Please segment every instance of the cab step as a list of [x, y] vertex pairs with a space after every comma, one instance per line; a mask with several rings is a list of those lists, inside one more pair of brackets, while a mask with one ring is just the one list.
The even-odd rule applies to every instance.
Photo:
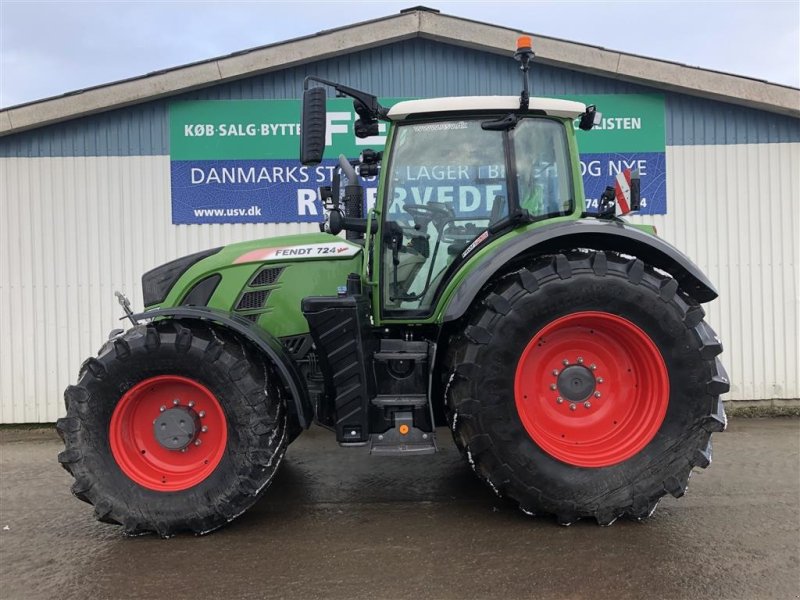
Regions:
[[374, 433], [370, 435], [370, 453], [380, 455], [396, 455], [429, 454], [435, 453], [437, 449], [435, 438], [435, 432], [426, 432], [413, 425], [413, 411], [399, 411], [394, 414], [394, 427], [380, 434]]

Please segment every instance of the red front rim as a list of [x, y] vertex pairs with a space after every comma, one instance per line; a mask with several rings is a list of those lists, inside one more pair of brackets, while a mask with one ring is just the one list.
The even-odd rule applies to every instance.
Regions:
[[666, 366], [659, 350], [647, 334], [628, 320], [606, 312], [586, 311], [555, 319], [535, 335], [523, 352], [517, 367], [515, 379], [515, 401], [520, 419], [534, 442], [550, 455], [568, 464], [584, 467], [606, 467], [625, 461], [643, 449], [653, 438], [663, 423], [669, 403], [669, 379]]
[[[190, 488], [205, 480], [216, 468], [224, 453], [227, 440], [227, 422], [221, 406], [214, 394], [203, 385], [186, 377], [166, 375], [149, 378], [139, 383], [126, 392], [115, 407], [110, 423], [109, 436], [112, 455], [125, 475], [143, 487], [158, 491], [178, 491]], [[180, 411], [180, 416], [187, 415], [194, 423], [181, 448], [173, 449], [165, 447], [158, 439], [154, 429], [157, 419], [168, 410]]]

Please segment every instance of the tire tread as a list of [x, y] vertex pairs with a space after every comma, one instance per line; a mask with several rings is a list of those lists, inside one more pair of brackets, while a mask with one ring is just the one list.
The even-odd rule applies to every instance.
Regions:
[[[167, 538], [181, 531], [203, 534], [213, 531], [247, 510], [267, 488], [283, 456], [287, 443], [287, 411], [277, 386], [278, 380], [268, 363], [231, 333], [211, 325], [174, 321], [163, 321], [156, 324], [135, 327], [105, 346], [112, 350], [88, 359], [82, 365], [78, 383], [67, 387], [64, 394], [67, 416], [57, 420], [56, 428], [66, 447], [58, 456], [59, 463], [76, 479], [71, 488], [73, 496], [95, 506], [95, 517], [102, 522], [122, 525], [127, 536], [154, 533]], [[93, 386], [114, 371], [161, 351], [192, 361], [187, 355], [197, 356], [196, 368], [203, 369], [212, 364], [229, 377], [243, 408], [235, 408], [238, 418], [246, 420], [243, 430], [253, 446], [249, 450], [236, 453], [235, 467], [237, 484], [215, 500], [204, 496], [205, 505], [199, 505], [186, 515], [175, 515], [169, 510], [145, 509], [125, 500], [125, 490], [110, 489], [105, 475], [88, 456], [97, 452], [89, 425], [97, 417], [90, 407], [107, 400], [92, 395]], [[127, 480], [131, 488], [139, 487]]]
[[[722, 346], [713, 330], [704, 320], [705, 313], [702, 307], [681, 291], [677, 281], [656, 271], [637, 258], [627, 259], [615, 253], [598, 251], [586, 252], [576, 251], [539, 259], [507, 276], [497, 279], [474, 305], [463, 335], [453, 334], [446, 357], [449, 379], [445, 390], [446, 414], [456, 446], [466, 455], [476, 473], [499, 494], [507, 497], [528, 515], [555, 514], [558, 523], [567, 525], [582, 517], [592, 517], [599, 525], [608, 526], [621, 517], [643, 520], [651, 516], [664, 492], [680, 498], [685, 492], [691, 471], [694, 467], [705, 468], [711, 463], [710, 433], [724, 430], [726, 420], [720, 395], [730, 390], [727, 375], [718, 359]], [[600, 277], [619, 277], [636, 286], [647, 286], [666, 303], [671, 304], [679, 311], [684, 327], [693, 331], [698, 341], [700, 357], [709, 363], [708, 377], [703, 387], [710, 398], [708, 414], [692, 427], [695, 449], [666, 463], [666, 468], [672, 475], [628, 494], [613, 490], [583, 508], [567, 505], [555, 510], [545, 501], [546, 491], [523, 485], [513, 476], [513, 469], [494, 452], [494, 441], [482, 429], [483, 414], [493, 408], [478, 401], [472, 391], [480, 388], [480, 348], [492, 340], [489, 324], [500, 318], [514, 318], [516, 305], [526, 296], [537, 293], [554, 276], [564, 280], [583, 270]], [[512, 441], [496, 430], [492, 434], [507, 444]]]

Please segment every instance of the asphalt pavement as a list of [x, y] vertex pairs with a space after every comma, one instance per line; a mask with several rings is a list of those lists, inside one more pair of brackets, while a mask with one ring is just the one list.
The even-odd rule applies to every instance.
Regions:
[[371, 457], [363, 449], [340, 449], [329, 432], [313, 428], [293, 443], [271, 488], [253, 509], [224, 529], [202, 538], [185, 535], [166, 540], [151, 536], [124, 538], [119, 528], [94, 521], [91, 507], [69, 495], [70, 477], [55, 460], [62, 445], [53, 430], [0, 429], [0, 597], [4, 600], [51, 598], [165, 599], [314, 598], [355, 599], [492, 598], [619, 599], [702, 598], [800, 599], [800, 418], [733, 419], [727, 433], [714, 435], [714, 461], [709, 469], [695, 471], [684, 499], [665, 498], [653, 518], [645, 523], [619, 521], [607, 529], [583, 520], [567, 528], [548, 518], [529, 518], [495, 497], [462, 462], [445, 429], [438, 432], [442, 451], [431, 457]]

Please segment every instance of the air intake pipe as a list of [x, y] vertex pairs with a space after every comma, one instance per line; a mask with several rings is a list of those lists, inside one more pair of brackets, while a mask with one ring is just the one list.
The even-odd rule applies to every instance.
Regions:
[[[364, 220], [363, 212], [364, 192], [361, 180], [354, 168], [343, 154], [339, 155], [339, 165], [343, 174], [347, 177], [347, 184], [344, 188], [343, 204], [344, 204], [345, 221], [351, 223], [353, 219]], [[363, 231], [358, 231], [346, 226], [346, 240], [360, 240], [364, 238], [365, 225]]]

